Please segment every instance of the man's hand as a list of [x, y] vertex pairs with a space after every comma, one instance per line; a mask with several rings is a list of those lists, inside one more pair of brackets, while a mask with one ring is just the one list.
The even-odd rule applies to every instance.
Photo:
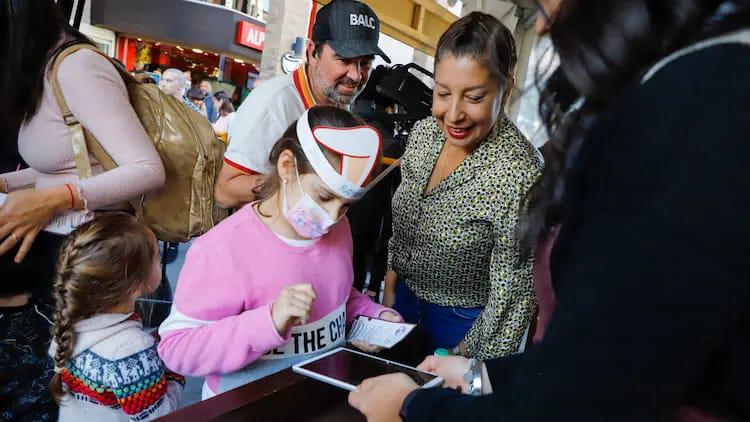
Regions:
[[249, 174], [230, 166], [224, 162], [216, 181], [215, 192], [215, 199], [219, 206], [226, 209], [231, 208], [237, 208], [251, 202], [255, 199], [253, 192], [254, 188], [263, 182], [265, 176], [257, 174]]
[[404, 400], [408, 394], [419, 387], [407, 375], [399, 373], [380, 376], [364, 380], [356, 389], [349, 394], [348, 399], [350, 405], [361, 412], [366, 417], [368, 422], [389, 422], [401, 421], [399, 414]]

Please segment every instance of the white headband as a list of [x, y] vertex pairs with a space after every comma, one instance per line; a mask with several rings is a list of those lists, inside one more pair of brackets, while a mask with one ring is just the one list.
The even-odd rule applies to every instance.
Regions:
[[[374, 171], [379, 159], [382, 142], [380, 134], [377, 130], [370, 126], [360, 126], [344, 128], [339, 128], [322, 126], [310, 127], [308, 116], [308, 110], [299, 119], [296, 125], [296, 133], [306, 157], [317, 174], [332, 191], [344, 198], [352, 200], [358, 200], [373, 186], [395, 167], [394, 164], [365, 187], [364, 184]], [[337, 170], [330, 163], [321, 149], [321, 146], [341, 156], [341, 168]]]

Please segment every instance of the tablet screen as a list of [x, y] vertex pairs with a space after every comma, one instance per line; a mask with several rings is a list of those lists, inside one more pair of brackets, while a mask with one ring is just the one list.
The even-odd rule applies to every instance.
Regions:
[[410, 368], [346, 350], [342, 350], [300, 367], [355, 386], [359, 385], [365, 379], [392, 373], [404, 373], [421, 386], [433, 380], [437, 376]]

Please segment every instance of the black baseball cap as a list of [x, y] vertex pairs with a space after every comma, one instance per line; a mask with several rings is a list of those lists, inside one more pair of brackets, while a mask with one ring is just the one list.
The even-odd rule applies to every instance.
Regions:
[[339, 56], [346, 58], [373, 55], [380, 55], [387, 63], [391, 62], [387, 55], [378, 47], [380, 24], [378, 17], [370, 7], [363, 3], [351, 0], [333, 0], [318, 11], [312, 33], [312, 40], [316, 42], [327, 42]]

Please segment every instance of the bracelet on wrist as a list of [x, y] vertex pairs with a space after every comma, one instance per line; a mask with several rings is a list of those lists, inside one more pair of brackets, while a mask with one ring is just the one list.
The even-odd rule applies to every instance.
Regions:
[[67, 189], [69, 193], [70, 197], [70, 209], [75, 209], [75, 196], [73, 192], [73, 189], [72, 184], [68, 183], [66, 183], [65, 186]]
[[473, 359], [469, 359], [469, 368], [467, 372], [464, 376], [464, 381], [467, 385], [467, 389], [466, 394], [473, 396], [477, 396], [481, 395], [483, 391], [482, 368], [483, 363], [482, 362], [472, 358]]

